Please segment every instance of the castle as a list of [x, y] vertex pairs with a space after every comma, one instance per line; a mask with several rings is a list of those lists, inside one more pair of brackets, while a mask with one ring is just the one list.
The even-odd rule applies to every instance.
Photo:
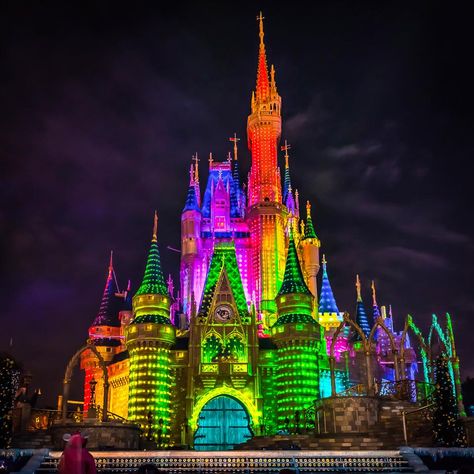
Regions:
[[[221, 163], [210, 155], [208, 179], [202, 196], [197, 155], [191, 164], [189, 186], [181, 218], [180, 291], [176, 292], [171, 278], [165, 280], [158, 250], [158, 218], [155, 212], [152, 236], [143, 280], [132, 299], [129, 285], [126, 291], [120, 291], [111, 259], [99, 312], [89, 328], [88, 342], [96, 348], [82, 353], [81, 368], [85, 371], [84, 412], [105, 397], [108, 411], [149, 428], [161, 446], [190, 445], [198, 449], [226, 449], [244, 441], [254, 434], [270, 434], [296, 426], [301, 413], [316, 400], [345, 390], [359, 383], [377, 381], [415, 380], [418, 367], [416, 354], [405, 331], [395, 332], [391, 310], [377, 304], [374, 284], [372, 288], [372, 315], [368, 315], [362, 299], [360, 281], [357, 275], [355, 310], [351, 311], [353, 324], [339, 310], [330, 284], [327, 261], [320, 253], [321, 243], [315, 231], [309, 202], [301, 209], [298, 191], [293, 189], [290, 177], [288, 143], [282, 146], [285, 162], [282, 177], [278, 163], [282, 101], [277, 89], [274, 66], [268, 70], [264, 39], [263, 17], [259, 15], [259, 47], [256, 87], [252, 94], [247, 130], [251, 162], [247, 186], [243, 184], [239, 167], [237, 137], [232, 137], [234, 153]], [[107, 366], [107, 384], [100, 369], [97, 352]], [[373, 356], [364, 349], [366, 340], [372, 340], [375, 348]], [[318, 292], [317, 278], [320, 272], [321, 287]]]

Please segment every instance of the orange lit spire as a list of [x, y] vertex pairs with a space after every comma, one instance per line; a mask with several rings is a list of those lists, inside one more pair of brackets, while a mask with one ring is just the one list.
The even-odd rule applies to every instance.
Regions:
[[257, 72], [256, 95], [257, 101], [261, 101], [266, 100], [269, 96], [270, 91], [270, 87], [267, 64], [265, 47], [264, 40], [264, 35], [263, 22], [264, 18], [261, 11], [257, 19], [259, 23], [259, 38], [260, 36], [259, 52], [258, 67]]
[[357, 302], [362, 302], [361, 289], [361, 285], [359, 276], [357, 273], [356, 278], [356, 288], [357, 298]]

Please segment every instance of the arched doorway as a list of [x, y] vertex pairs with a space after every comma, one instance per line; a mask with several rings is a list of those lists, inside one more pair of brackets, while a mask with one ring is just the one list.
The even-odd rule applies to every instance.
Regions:
[[232, 397], [222, 395], [214, 398], [205, 404], [200, 413], [198, 419], [198, 428], [195, 434], [194, 443], [195, 450], [228, 450], [252, 437], [252, 433], [250, 429], [250, 421], [248, 413], [242, 404]]

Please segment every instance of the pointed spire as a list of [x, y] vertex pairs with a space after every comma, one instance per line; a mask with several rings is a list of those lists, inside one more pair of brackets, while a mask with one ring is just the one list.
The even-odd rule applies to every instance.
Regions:
[[290, 228], [289, 239], [289, 245], [285, 268], [284, 278], [278, 294], [278, 296], [286, 294], [299, 293], [311, 295], [311, 293], [306, 284], [302, 273], [293, 237], [292, 231]]
[[265, 100], [269, 95], [270, 89], [269, 81], [265, 47], [264, 41], [263, 16], [261, 11], [257, 19], [259, 23], [259, 38], [260, 36], [259, 52], [258, 67], [257, 72], [256, 95], [257, 101]]
[[161, 267], [161, 262], [157, 242], [157, 234], [158, 218], [157, 213], [155, 210], [153, 232], [150, 249], [148, 255], [144, 276], [141, 284], [135, 296], [146, 294], [155, 294], [169, 296]]
[[[200, 211], [198, 200], [196, 194], [196, 190], [195, 185], [194, 178], [191, 178], [188, 190], [187, 196], [183, 210], [183, 212], [191, 210]], [[193, 176], [192, 171], [193, 164], [192, 166], [191, 164], [191, 176]]]
[[283, 201], [286, 203], [288, 196], [291, 192], [292, 188], [291, 183], [289, 167], [289, 157], [288, 150], [291, 149], [291, 145], [287, 143], [289, 142], [285, 139], [285, 143], [282, 147], [281, 145], [281, 150], [285, 152], [285, 169], [284, 174], [283, 197]]
[[380, 311], [377, 302], [376, 296], [376, 292], [375, 283], [373, 279], [371, 285], [372, 292], [372, 296], [373, 312], [374, 323], [379, 316], [380, 318]]
[[355, 283], [356, 288], [357, 298], [357, 302], [362, 302], [361, 290], [361, 286], [359, 276], [357, 273], [356, 278], [356, 285]]
[[317, 238], [313, 225], [311, 215], [311, 205], [308, 199], [306, 206], [307, 216], [305, 228], [305, 232], [304, 239], [317, 239]]
[[237, 142], [240, 141], [240, 137], [239, 139], [234, 131], [234, 136], [229, 138], [229, 141], [233, 142], [234, 160], [237, 161], [238, 159], [238, 151]]
[[[356, 314], [355, 321], [360, 327], [365, 335], [368, 337], [370, 333], [370, 327], [361, 294], [361, 286], [360, 282], [359, 275], [356, 275], [356, 290], [357, 294], [356, 307]], [[361, 340], [360, 335], [356, 332], [354, 332], [350, 342], [356, 342]]]
[[111, 251], [109, 261], [108, 272], [105, 285], [100, 304], [99, 310], [91, 326], [91, 327], [98, 326], [119, 326], [120, 324], [118, 318], [117, 309], [118, 311], [117, 301], [114, 297], [119, 290], [115, 278], [115, 274], [113, 266], [113, 251]]
[[323, 270], [321, 288], [319, 304], [319, 309], [318, 309], [320, 316], [326, 314], [339, 314], [339, 310], [337, 306], [333, 292], [330, 283], [328, 276], [327, 269], [327, 263], [324, 253], [322, 259], [322, 266]]

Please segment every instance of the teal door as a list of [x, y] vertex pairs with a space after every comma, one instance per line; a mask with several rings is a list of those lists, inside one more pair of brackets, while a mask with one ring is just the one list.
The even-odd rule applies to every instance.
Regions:
[[203, 408], [198, 419], [198, 429], [195, 435], [194, 444], [195, 450], [230, 450], [236, 445], [243, 442], [252, 437], [249, 425], [249, 417], [244, 407], [236, 400], [227, 396], [218, 396], [207, 403]]

